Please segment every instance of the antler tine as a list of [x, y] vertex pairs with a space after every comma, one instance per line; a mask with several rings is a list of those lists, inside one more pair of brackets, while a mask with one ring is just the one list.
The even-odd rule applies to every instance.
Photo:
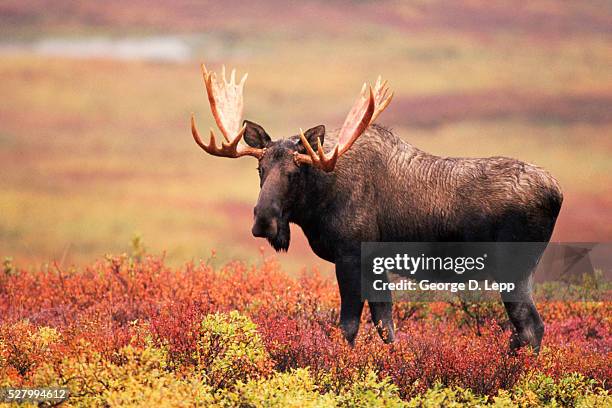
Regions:
[[315, 152], [306, 138], [302, 129], [300, 127], [300, 138], [302, 143], [307, 151], [307, 155], [302, 154], [295, 152], [294, 155], [294, 159], [299, 163], [307, 163], [328, 172], [332, 171], [334, 168], [339, 155], [339, 147], [337, 144], [329, 157], [325, 154], [319, 137], [317, 140], [317, 152]]
[[191, 127], [193, 138], [198, 145], [209, 154], [221, 157], [237, 158], [247, 155], [253, 156], [259, 158], [263, 155], [264, 151], [263, 149], [258, 149], [247, 146], [239, 146], [240, 139], [246, 129], [246, 125], [243, 126], [239, 132], [237, 137], [230, 142], [222, 141], [221, 148], [217, 146], [215, 134], [212, 128], [210, 130], [209, 143], [207, 144], [202, 141], [196, 126], [195, 116], [192, 112], [191, 123]]
[[211, 154], [212, 154], [216, 147], [216, 141], [214, 133], [212, 129], [210, 129], [210, 139], [208, 145], [203, 142], [198, 132], [194, 112], [191, 115], [191, 127], [192, 135], [195, 141], [202, 149]]
[[212, 114], [225, 140], [221, 142], [221, 147], [217, 146], [214, 131], [210, 130], [210, 140], [207, 145], [202, 141], [196, 127], [195, 118], [193, 114], [191, 120], [192, 134], [197, 144], [209, 154], [224, 157], [237, 158], [245, 155], [249, 155], [259, 158], [263, 156], [264, 150], [240, 145], [240, 141], [246, 129], [246, 125], [241, 125], [243, 105], [243, 90], [247, 77], [247, 73], [243, 76], [239, 84], [236, 84], [236, 72], [234, 68], [231, 72], [229, 81], [227, 80], [225, 66], [221, 69], [221, 80], [218, 81], [215, 72], [209, 71], [203, 63], [201, 67], [205, 86]]
[[390, 103], [394, 95], [392, 91], [389, 95], [389, 89], [387, 86], [388, 81], [386, 80], [382, 81], [382, 77], [379, 75], [376, 83], [374, 92], [375, 98], [375, 108], [374, 112], [372, 116], [371, 123], [373, 123], [377, 118], [386, 108]]
[[373, 88], [364, 83], [361, 89], [360, 95], [349, 112], [338, 134], [338, 142], [330, 154], [325, 154], [319, 138], [317, 140], [317, 151], [315, 152], [300, 128], [300, 138], [302, 143], [306, 150], [307, 154], [294, 153], [294, 158], [297, 163], [303, 163], [310, 164], [323, 170], [328, 172], [334, 169], [337, 159], [343, 154], [351, 148], [354, 143], [365, 131], [388, 105], [391, 101], [393, 96], [393, 92], [389, 93], [388, 82], [379, 75]]
[[294, 158], [297, 163], [304, 163], [312, 165], [321, 169], [327, 172], [331, 172], [335, 167], [337, 161], [340, 156], [347, 151], [371, 123], [371, 119], [374, 112], [375, 104], [372, 88], [364, 84], [359, 97], [348, 114], [346, 119], [339, 134], [338, 142], [330, 154], [325, 154], [319, 137], [317, 140], [317, 151], [315, 152], [303, 133], [302, 129], [300, 129], [300, 138], [302, 143], [306, 150], [307, 154], [294, 153]]
[[233, 140], [229, 141], [223, 141], [222, 144], [222, 148], [228, 147], [229, 148], [233, 148], [231, 149], [236, 150], [241, 139], [246, 129], [246, 124], [244, 124], [237, 134], [235, 138]]
[[318, 157], [317, 156], [317, 155], [310, 144], [306, 138], [302, 129], [301, 127], [300, 129], [300, 138], [308, 154], [313, 161], [316, 161]]
[[242, 89], [243, 89], [245, 83], [248, 76], [248, 73], [245, 73], [242, 78], [238, 86]]

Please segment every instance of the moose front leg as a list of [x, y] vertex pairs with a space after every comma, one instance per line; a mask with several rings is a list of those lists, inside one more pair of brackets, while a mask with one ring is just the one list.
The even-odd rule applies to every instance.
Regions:
[[353, 345], [359, 329], [361, 316], [364, 305], [364, 303], [361, 299], [361, 285], [360, 268], [359, 263], [349, 260], [341, 260], [336, 263], [336, 275], [339, 287], [341, 300], [340, 323], [344, 335], [349, 344]]

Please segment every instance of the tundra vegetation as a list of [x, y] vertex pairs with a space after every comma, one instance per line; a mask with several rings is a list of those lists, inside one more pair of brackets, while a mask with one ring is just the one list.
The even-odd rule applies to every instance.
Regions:
[[[330, 130], [340, 126], [362, 82], [383, 73], [393, 86], [395, 98], [382, 117], [395, 134], [423, 150], [440, 156], [484, 157], [502, 155], [538, 164], [555, 176], [563, 187], [565, 199], [552, 241], [611, 241], [612, 223], [600, 221], [612, 218], [612, 143], [612, 47], [609, 35], [610, 6], [589, 2], [554, 2], [538, 0], [518, 9], [512, 2], [500, 4], [441, 1], [387, 4], [380, 11], [374, 2], [356, 2], [349, 7], [340, 2], [307, 2], [290, 11], [277, 0], [258, 2], [249, 9], [183, 0], [138, 3], [127, 8], [118, 0], [79, 5], [61, 0], [48, 7], [36, 2], [8, 1], [0, 16], [3, 41], [18, 43], [43, 38], [134, 37], [181, 34], [193, 45], [193, 60], [180, 63], [83, 58], [77, 59], [4, 49], [0, 63], [0, 161], [0, 255], [32, 264], [54, 259], [85, 264], [106, 252], [120, 252], [133, 234], [141, 234], [153, 252], [165, 252], [171, 265], [206, 256], [215, 247], [221, 260], [255, 260], [264, 241], [252, 237], [243, 227], [252, 222], [253, 199], [259, 193], [258, 178], [253, 160], [222, 160], [201, 154], [187, 137], [189, 112], [197, 112], [202, 131], [213, 125], [194, 65], [203, 60], [216, 69], [223, 63], [249, 72], [245, 117], [254, 119], [275, 136], [290, 135], [322, 123]], [[290, 274], [315, 265], [330, 274], [331, 266], [313, 255], [299, 227], [292, 231], [292, 247], [279, 261]]]
[[[298, 2], [292, 10], [279, 0], [259, 1], [247, 7], [228, 7], [226, 2], [154, 1], [128, 3], [124, 1], [84, 2], [4, 1], [0, 13], [1, 51], [0, 72], [0, 256], [14, 257], [3, 261], [0, 290], [0, 357], [2, 385], [43, 385], [69, 382], [75, 393], [71, 405], [225, 405], [434, 406], [460, 404], [610, 406], [610, 302], [581, 302], [585, 288], [576, 288], [575, 302], [551, 302], [535, 297], [547, 331], [537, 360], [526, 350], [506, 359], [508, 332], [501, 304], [402, 304], [393, 312], [398, 334], [394, 345], [383, 345], [365, 318], [354, 348], [347, 347], [337, 326], [339, 297], [328, 266], [313, 255], [299, 229], [293, 230], [290, 252], [273, 261], [258, 262], [262, 241], [251, 237], [244, 227], [252, 221], [252, 205], [259, 188], [254, 163], [204, 157], [185, 136], [189, 113], [206, 111], [194, 64], [204, 59], [216, 68], [221, 62], [246, 69], [251, 73], [246, 117], [258, 119], [274, 135], [294, 134], [297, 126], [339, 126], [360, 82], [384, 71], [397, 93], [384, 122], [413, 145], [440, 156], [511, 156], [543, 166], [563, 185], [565, 200], [552, 240], [610, 241], [612, 210], [612, 141], [612, 50], [610, 32], [612, 8], [603, 2], [469, 2], [438, 0], [410, 2], [351, 2]], [[192, 61], [168, 63], [43, 55], [13, 46], [45, 38], [133, 37], [169, 35], [185, 38], [192, 46]], [[152, 253], [165, 253], [159, 259], [139, 253], [91, 263], [103, 253], [120, 253], [134, 233], [144, 236]], [[219, 250], [213, 260], [184, 265], [185, 260], [207, 258], [211, 247]], [[321, 276], [298, 272], [319, 265]], [[214, 123], [211, 117], [198, 118], [204, 130]], [[544, 295], [559, 288], [543, 287]]]
[[462, 406], [536, 407], [543, 406], [610, 406], [612, 328], [609, 301], [548, 301], [535, 295], [548, 330], [538, 358], [525, 348], [515, 354], [508, 353], [509, 332], [502, 304], [399, 303], [393, 312], [398, 328], [395, 344], [384, 344], [364, 317], [362, 334], [350, 348], [338, 327], [338, 292], [334, 281], [315, 272], [294, 279], [283, 272], [274, 258], [264, 258], [254, 267], [236, 261], [217, 268], [215, 259], [169, 268], [160, 256], [114, 256], [78, 269], [51, 265], [38, 269], [24, 269], [7, 264], [0, 275], [0, 386], [27, 387], [56, 385], [69, 387], [72, 395], [65, 406], [287, 406], [356, 407], [386, 406], [405, 407]]

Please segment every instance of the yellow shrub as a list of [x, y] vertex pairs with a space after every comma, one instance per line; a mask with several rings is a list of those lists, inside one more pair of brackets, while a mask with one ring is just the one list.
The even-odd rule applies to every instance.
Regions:
[[[105, 359], [97, 352], [85, 352], [76, 357], [64, 359], [59, 365], [46, 364], [34, 374], [33, 381], [38, 386], [61, 386], [70, 388], [69, 405], [86, 407], [95, 406], [165, 406], [192, 406], [196, 401], [203, 404], [211, 398], [208, 388], [199, 377], [195, 376], [186, 381], [166, 369], [166, 352], [162, 349], [148, 345], [142, 349], [129, 346], [121, 348], [115, 357], [117, 364]], [[84, 341], [80, 346], [86, 350], [88, 346]]]
[[40, 365], [55, 358], [55, 352], [54, 348], [61, 340], [61, 334], [54, 328], [42, 326], [37, 328], [27, 320], [23, 320], [18, 322], [0, 327], [0, 386], [14, 386], [18, 385], [22, 378], [28, 375]]
[[488, 397], [475, 395], [469, 390], [463, 389], [459, 387], [443, 387], [438, 385], [421, 395], [416, 396], [407, 403], [406, 407], [433, 408], [444, 406], [445, 407], [462, 407], [483, 406], [487, 406], [489, 402]]
[[257, 331], [257, 327], [248, 317], [240, 315], [237, 311], [233, 311], [228, 314], [218, 313], [206, 316], [201, 324], [195, 357], [197, 368], [207, 377], [207, 383], [215, 389], [230, 387], [238, 381], [245, 382], [252, 378], [260, 378], [271, 373], [272, 362]]
[[598, 406], [607, 407], [612, 406], [612, 398], [607, 391], [600, 387], [597, 381], [587, 378], [580, 374], [576, 373], [571, 373], [560, 379], [556, 380], [544, 374], [536, 373], [525, 377], [512, 391], [513, 396], [513, 400], [523, 407], [556, 406]]
[[337, 406], [334, 394], [319, 394], [317, 386], [307, 369], [298, 369], [285, 373], [278, 373], [268, 379], [252, 380], [246, 383], [240, 382], [236, 385], [235, 390], [224, 395], [224, 401], [229, 404], [235, 406], [262, 407], [333, 407]]
[[[32, 379], [34, 386], [64, 386], [70, 388], [71, 396], [67, 404], [75, 406], [180, 406], [226, 404], [231, 400], [229, 392], [236, 382], [259, 378], [270, 373], [272, 363], [254, 324], [250, 319], [235, 312], [227, 314], [208, 315], [201, 323], [195, 355], [196, 367], [191, 371], [185, 369], [174, 372], [165, 349], [154, 346], [149, 339], [144, 347], [126, 346], [120, 349], [111, 360], [104, 358], [99, 352], [91, 351], [91, 346], [85, 341], [81, 342], [76, 357], [66, 358], [57, 364], [44, 364], [34, 372]], [[36, 335], [37, 341], [41, 343], [52, 341], [58, 336], [51, 330], [41, 329]], [[214, 390], [220, 390], [215, 396]]]
[[400, 399], [397, 387], [387, 378], [380, 380], [375, 372], [369, 371], [363, 380], [355, 382], [348, 390], [339, 396], [338, 400], [339, 406], [352, 407], [361, 407], [365, 408], [374, 407], [400, 407], [405, 406], [405, 402]]
[[195, 378], [187, 380], [178, 379], [174, 374], [166, 374], [150, 378], [145, 381], [138, 378], [130, 378], [124, 383], [122, 388], [113, 390], [107, 393], [106, 401], [110, 407], [166, 407], [170, 408], [177, 407], [210, 406], [214, 403], [214, 399], [209, 387], [204, 384], [201, 379]]
[[219, 393], [217, 402], [233, 406], [260, 407], [362, 407], [401, 407], [406, 405], [400, 398], [397, 393], [397, 388], [386, 379], [379, 381], [375, 372], [369, 372], [364, 380], [355, 382], [349, 389], [338, 395], [330, 392], [325, 394], [312, 377], [307, 369], [298, 369], [283, 373], [277, 373], [270, 378], [253, 380], [246, 382], [238, 382], [233, 390]]

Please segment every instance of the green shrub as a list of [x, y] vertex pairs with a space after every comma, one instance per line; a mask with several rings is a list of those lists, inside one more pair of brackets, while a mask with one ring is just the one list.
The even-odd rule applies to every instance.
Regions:
[[196, 404], [206, 405], [213, 400], [210, 387], [204, 384], [203, 379], [196, 376], [184, 379], [167, 370], [167, 357], [164, 350], [151, 345], [141, 348], [126, 346], [120, 349], [115, 356], [115, 363], [103, 358], [100, 353], [87, 351], [90, 345], [82, 341], [81, 346], [84, 351], [77, 357], [66, 358], [58, 364], [46, 364], [36, 371], [32, 378], [32, 386], [49, 387], [56, 386], [70, 388], [70, 396], [67, 406], [88, 407], [151, 406], [161, 407], [192, 406]]
[[246, 383], [238, 382], [234, 392], [224, 394], [224, 401], [230, 405], [252, 407], [333, 407], [337, 406], [334, 394], [319, 394], [317, 385], [307, 369], [297, 369], [284, 373], [278, 373], [267, 379], [252, 380]]
[[605, 406], [603, 405], [597, 405], [601, 402], [607, 402], [607, 406], [612, 406], [612, 399], [604, 389], [599, 386], [598, 381], [587, 378], [578, 373], [572, 373], [558, 380], [556, 380], [542, 373], [536, 373], [526, 376], [513, 390], [513, 399], [522, 406], [567, 406], [571, 407], [576, 406]]
[[308, 369], [297, 369], [284, 373], [278, 373], [267, 379], [252, 380], [245, 383], [239, 381], [233, 391], [217, 393], [217, 397], [222, 396], [216, 402], [234, 406], [253, 407], [359, 407], [367, 408], [372, 407], [402, 407], [406, 404], [399, 398], [397, 388], [387, 379], [379, 381], [376, 373], [370, 371], [363, 380], [355, 382], [350, 388], [340, 394], [328, 393], [323, 393], [320, 386], [316, 384]]
[[406, 407], [432, 408], [443, 407], [450, 407], [485, 406], [489, 405], [489, 398], [485, 396], [480, 396], [474, 395], [470, 390], [463, 389], [459, 387], [444, 387], [439, 384], [428, 390], [423, 394], [417, 396], [408, 401]]
[[576, 400], [576, 407], [581, 408], [607, 408], [612, 406], [612, 398], [607, 391], [605, 391], [598, 394], [593, 394], [580, 397]]
[[271, 374], [272, 362], [257, 330], [257, 326], [247, 317], [240, 314], [235, 310], [228, 314], [218, 313], [206, 316], [201, 323], [197, 345], [194, 357], [198, 369], [205, 375], [208, 384], [217, 389], [230, 387], [238, 381], [246, 382], [250, 379], [265, 376]]
[[400, 398], [398, 392], [398, 388], [387, 378], [380, 380], [375, 372], [369, 371], [365, 376], [364, 380], [355, 382], [346, 392], [340, 394], [338, 398], [338, 405], [344, 407], [366, 408], [371, 407], [402, 407], [406, 405]]
[[111, 407], [165, 407], [169, 408], [178, 407], [209, 406], [214, 406], [215, 400], [208, 386], [204, 385], [201, 380], [194, 378], [187, 380], [179, 379], [175, 376], [171, 374], [156, 376], [146, 381], [138, 378], [130, 378], [124, 383], [122, 388], [112, 390], [107, 393], [106, 403]]

